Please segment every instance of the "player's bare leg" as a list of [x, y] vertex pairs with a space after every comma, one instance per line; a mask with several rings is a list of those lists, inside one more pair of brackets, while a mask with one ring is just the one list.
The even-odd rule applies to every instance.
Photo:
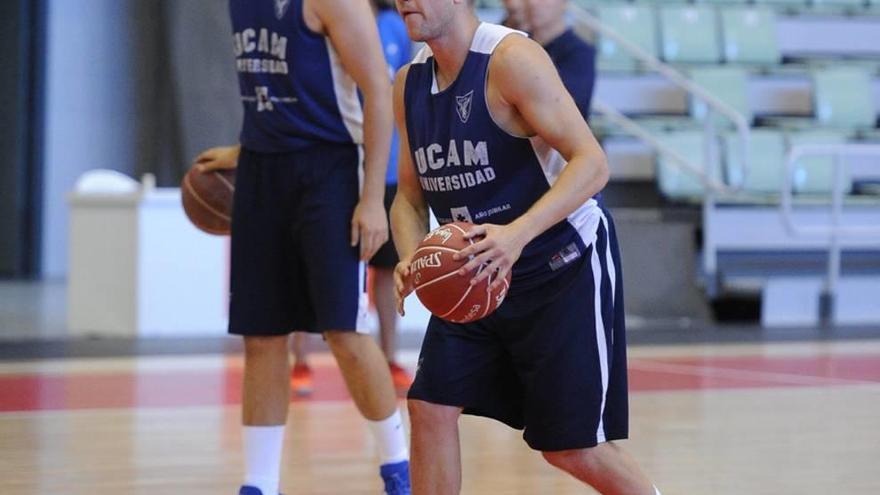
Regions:
[[373, 298], [379, 319], [380, 329], [380, 341], [382, 350], [388, 362], [395, 388], [408, 389], [412, 382], [412, 378], [406, 370], [397, 363], [395, 358], [397, 347], [397, 318], [395, 292], [394, 277], [393, 269], [385, 268], [373, 268], [372, 274], [373, 278]]
[[546, 452], [542, 454], [549, 463], [591, 486], [604, 495], [656, 495], [657, 491], [632, 457], [619, 446], [613, 442], [604, 442], [593, 448]]
[[386, 418], [396, 410], [396, 397], [392, 384], [389, 370], [384, 355], [371, 336], [350, 332], [331, 332], [324, 333], [327, 342], [341, 370], [348, 389], [361, 414], [367, 419], [374, 421]]
[[290, 395], [288, 384], [289, 363], [288, 350], [288, 335], [280, 336], [262, 337], [250, 336], [244, 337], [245, 353], [244, 379], [242, 405], [243, 424], [247, 426], [266, 426], [285, 425], [287, 418]]
[[461, 463], [458, 421], [462, 409], [456, 407], [434, 404], [417, 400], [409, 400], [408, 404], [411, 426], [411, 461], [412, 493], [420, 495], [458, 495], [461, 490]]

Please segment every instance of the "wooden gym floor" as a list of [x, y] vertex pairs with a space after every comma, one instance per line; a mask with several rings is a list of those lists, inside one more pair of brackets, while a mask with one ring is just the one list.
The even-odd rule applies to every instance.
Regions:
[[[880, 340], [838, 342], [713, 344], [678, 346], [637, 346], [630, 349], [631, 403], [631, 439], [624, 443], [667, 495], [880, 494]], [[237, 354], [9, 361], [0, 363], [0, 495], [234, 494], [241, 476], [238, 404], [242, 362]], [[337, 370], [327, 354], [314, 355], [318, 386], [313, 398], [294, 400], [288, 428], [282, 488], [287, 495], [320, 494], [375, 495], [381, 493], [370, 436], [348, 398]], [[551, 494], [560, 495], [594, 493], [549, 466], [523, 443], [518, 432], [488, 420], [466, 417], [462, 421], [464, 495]]]

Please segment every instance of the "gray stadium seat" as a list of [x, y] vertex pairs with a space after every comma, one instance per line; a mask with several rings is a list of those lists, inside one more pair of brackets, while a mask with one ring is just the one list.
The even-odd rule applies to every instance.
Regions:
[[[657, 31], [655, 17], [653, 8], [646, 5], [619, 4], [615, 5], [601, 5], [597, 7], [598, 16], [606, 26], [648, 52], [652, 55], [657, 56]], [[599, 59], [599, 68], [606, 70], [633, 70], [638, 67], [638, 63], [623, 51], [618, 44], [608, 38], [601, 38], [598, 43]]]
[[713, 63], [720, 62], [721, 58], [716, 11], [713, 7], [705, 5], [664, 5], [660, 10], [661, 30], [661, 52], [664, 60], [671, 63]]
[[738, 135], [732, 133], [724, 136], [724, 152], [726, 168], [730, 184], [740, 184], [745, 176], [743, 184], [743, 192], [748, 194], [763, 195], [774, 195], [779, 193], [781, 189], [783, 176], [783, 162], [785, 151], [785, 140], [782, 131], [771, 129], [753, 129], [750, 135], [748, 163], [748, 168], [742, 163], [741, 154], [738, 149], [739, 143]]
[[777, 37], [776, 18], [775, 12], [770, 8], [762, 5], [754, 7], [728, 7], [721, 9], [722, 39], [724, 58], [729, 63], [742, 63], [775, 65], [782, 61]]
[[[721, 66], [690, 69], [690, 79], [704, 89], [745, 116], [747, 122], [751, 122], [753, 117], [748, 98], [747, 75], [744, 69], [735, 67]], [[703, 123], [707, 112], [707, 105], [701, 100], [691, 97], [689, 104], [691, 117]], [[715, 114], [716, 122], [726, 125], [733, 125], [731, 121], [720, 114]]]
[[[793, 187], [795, 192], [799, 194], [819, 194], [826, 195], [830, 193], [833, 183], [832, 157], [808, 157], [800, 160], [795, 164], [794, 181]], [[789, 148], [796, 145], [839, 144], [847, 142], [847, 137], [845, 133], [840, 131], [814, 129], [790, 133], [788, 139]], [[847, 184], [847, 191], [850, 186], [848, 177], [844, 176], [844, 184]]]
[[861, 67], [840, 66], [822, 69], [818, 69], [813, 72], [813, 86], [814, 112], [816, 120], [821, 126], [846, 129], [869, 129], [874, 128], [876, 121], [876, 112], [873, 104], [871, 79], [867, 71]]
[[[657, 154], [657, 177], [659, 190], [666, 198], [679, 201], [695, 202], [700, 200], [704, 194], [704, 185], [691, 174], [678, 168], [666, 155]], [[679, 153], [690, 162], [697, 164], [703, 164], [704, 134], [700, 131], [677, 131], [661, 134], [657, 136], [660, 141]]]

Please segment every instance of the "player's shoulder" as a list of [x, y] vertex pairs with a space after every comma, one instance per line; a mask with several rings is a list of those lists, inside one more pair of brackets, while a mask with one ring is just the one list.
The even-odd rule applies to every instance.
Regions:
[[531, 71], [547, 70], [549, 68], [555, 70], [545, 50], [533, 40], [525, 36], [512, 34], [504, 37], [498, 44], [492, 55], [491, 64], [491, 70], [503, 76], [502, 79]]

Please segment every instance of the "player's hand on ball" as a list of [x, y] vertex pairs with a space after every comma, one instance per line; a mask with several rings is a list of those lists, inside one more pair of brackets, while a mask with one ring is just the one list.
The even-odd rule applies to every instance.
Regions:
[[508, 225], [480, 224], [475, 226], [468, 231], [464, 238], [471, 239], [482, 237], [479, 241], [463, 249], [452, 257], [457, 260], [474, 256], [459, 270], [459, 274], [464, 275], [476, 269], [481, 265], [488, 264], [485, 268], [470, 281], [472, 285], [479, 283], [497, 271], [497, 275], [490, 286], [490, 290], [495, 290], [502, 285], [507, 274], [512, 268], [513, 264], [518, 260], [524, 247], [529, 239], [512, 224]]
[[411, 257], [407, 257], [399, 262], [395, 267], [394, 271], [395, 293], [397, 305], [397, 311], [401, 316], [405, 316], [404, 303], [405, 298], [414, 290], [410, 273]]
[[204, 173], [215, 170], [236, 168], [240, 150], [240, 146], [236, 145], [234, 146], [228, 146], [216, 147], [205, 150], [198, 155], [194, 161], [193, 165], [200, 172]]
[[366, 201], [362, 199], [355, 208], [351, 224], [351, 246], [357, 246], [360, 242], [360, 259], [367, 262], [388, 239], [388, 224], [383, 201]]

